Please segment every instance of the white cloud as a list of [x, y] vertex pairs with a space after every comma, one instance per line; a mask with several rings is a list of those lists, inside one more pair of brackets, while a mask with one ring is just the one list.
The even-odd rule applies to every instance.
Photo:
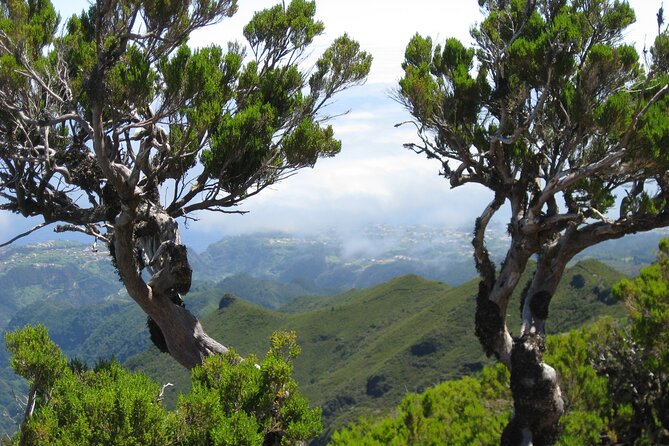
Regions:
[[10, 214], [6, 212], [0, 212], [0, 234], [2, 234], [0, 242], [1, 243], [5, 241], [4, 238], [8, 238], [7, 236], [9, 233], [10, 226], [9, 217]]
[[475, 22], [480, 20], [479, 8], [476, 1], [413, 0], [410, 4], [396, 0], [323, 0], [317, 2], [318, 15], [324, 21], [328, 38], [332, 38], [345, 32], [360, 42], [362, 48], [375, 56], [369, 82], [386, 84], [396, 82], [401, 74], [400, 66], [403, 59], [404, 50], [411, 37], [416, 33], [442, 39], [446, 37], [455, 37], [469, 42], [469, 28]]

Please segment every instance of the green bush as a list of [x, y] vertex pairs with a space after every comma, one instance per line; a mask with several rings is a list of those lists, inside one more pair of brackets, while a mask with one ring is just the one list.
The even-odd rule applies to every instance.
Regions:
[[467, 377], [454, 381], [448, 381], [427, 390], [422, 394], [410, 394], [405, 397], [394, 416], [388, 417], [379, 421], [365, 420], [334, 433], [331, 442], [332, 446], [357, 445], [373, 446], [390, 445], [398, 445], [434, 446], [443, 444], [454, 445], [481, 445], [497, 444], [502, 431], [508, 419], [512, 405], [508, 383], [509, 373], [502, 365], [484, 368], [481, 376], [477, 378]]
[[191, 393], [181, 397], [178, 404], [179, 421], [177, 425], [177, 438], [189, 445], [210, 445], [249, 446], [262, 444], [271, 445], [293, 444], [316, 437], [322, 429], [320, 409], [309, 409], [307, 401], [297, 392], [297, 385], [292, 376], [292, 360], [300, 353], [293, 333], [277, 332], [271, 338], [271, 347], [265, 358], [259, 364], [253, 355], [241, 360], [234, 352], [209, 358], [202, 367], [197, 367], [192, 374], [193, 383]]
[[182, 445], [291, 445], [316, 437], [322, 429], [320, 409], [310, 409], [307, 402], [299, 393], [292, 375], [292, 362], [299, 352], [294, 333], [277, 332], [272, 336], [270, 350], [262, 361], [253, 356], [242, 359], [233, 353], [211, 357], [192, 371], [193, 385], [191, 393], [181, 396], [176, 409], [170, 412], [160, 404], [162, 387], [144, 375], [126, 370], [115, 360], [100, 363], [91, 371], [76, 359], [68, 366], [62, 352], [50, 339], [45, 326], [27, 327], [6, 334], [6, 345], [12, 357], [11, 364], [16, 373], [27, 379], [30, 385], [29, 405], [35, 409], [28, 411], [13, 443], [24, 445], [103, 445], [136, 446], [177, 444]]

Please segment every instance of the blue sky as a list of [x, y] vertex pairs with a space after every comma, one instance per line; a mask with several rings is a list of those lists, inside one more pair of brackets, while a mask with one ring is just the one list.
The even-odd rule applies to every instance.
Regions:
[[[415, 140], [411, 127], [394, 128], [395, 123], [407, 120], [409, 116], [389, 95], [400, 77], [404, 49], [412, 35], [418, 32], [439, 41], [452, 36], [469, 43], [469, 27], [481, 20], [477, 0], [413, 0], [409, 2], [393, 0], [317, 0], [317, 17], [325, 23], [326, 33], [315, 42], [314, 55], [320, 54], [334, 38], [346, 32], [375, 57], [368, 83], [345, 92], [337, 101], [333, 110], [351, 110], [348, 114], [335, 119], [332, 124], [343, 145], [342, 153], [334, 158], [320, 160], [313, 169], [307, 169], [249, 200], [239, 208], [250, 212], [244, 215], [198, 214], [199, 221], [190, 223], [187, 229], [182, 226], [182, 235], [187, 244], [200, 250], [225, 235], [271, 230], [315, 232], [333, 228], [347, 232], [367, 224], [425, 224], [469, 228], [490, 197], [483, 189], [471, 185], [451, 191], [446, 181], [438, 175], [439, 165], [403, 148], [402, 143]], [[274, 5], [276, 0], [240, 0], [239, 11], [235, 17], [195, 33], [190, 42], [196, 47], [212, 43], [223, 45], [232, 40], [243, 40], [241, 30], [255, 11]], [[637, 23], [631, 27], [626, 39], [642, 47], [645, 39], [651, 44], [657, 28], [655, 17], [660, 1], [632, 0], [631, 4], [637, 13]], [[0, 243], [36, 223], [0, 212]], [[58, 0], [53, 2], [65, 18], [87, 6], [87, 1]], [[48, 227], [28, 240], [49, 239], [56, 236]]]

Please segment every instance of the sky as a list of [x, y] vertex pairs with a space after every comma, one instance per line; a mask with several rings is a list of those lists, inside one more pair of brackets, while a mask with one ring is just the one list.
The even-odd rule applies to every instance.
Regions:
[[[330, 112], [349, 112], [331, 121], [336, 135], [342, 142], [342, 152], [334, 158], [320, 159], [314, 168], [303, 169], [296, 175], [247, 200], [237, 210], [249, 211], [243, 215], [227, 215], [200, 211], [186, 229], [182, 223], [182, 237], [188, 245], [199, 251], [224, 236], [253, 232], [278, 230], [302, 233], [314, 233], [325, 230], [352, 232], [369, 225], [430, 225], [469, 229], [491, 197], [483, 188], [471, 185], [451, 190], [446, 180], [438, 175], [440, 164], [405, 149], [403, 143], [417, 141], [411, 126], [393, 127], [397, 123], [405, 121], [411, 117], [391, 96], [402, 74], [401, 65], [406, 45], [415, 32], [432, 37], [437, 43], [453, 36], [470, 44], [469, 28], [482, 19], [477, 0], [413, 0], [409, 2], [394, 0], [317, 0], [317, 18], [325, 23], [325, 33], [315, 41], [313, 53], [316, 57], [337, 37], [345, 33], [360, 43], [362, 49], [371, 53], [374, 59], [370, 76], [364, 85], [350, 89], [339, 96]], [[277, 0], [240, 0], [236, 16], [192, 34], [190, 45], [201, 46], [213, 43], [225, 46], [229, 40], [243, 41], [242, 29], [256, 11], [276, 4]], [[657, 28], [655, 14], [661, 3], [650, 0], [630, 0], [637, 14], [637, 22], [629, 28], [626, 39], [642, 49], [644, 42], [652, 43]], [[0, 213], [0, 243], [38, 223], [5, 213]], [[64, 18], [78, 12], [87, 6], [86, 0], [55, 0], [54, 4]], [[49, 226], [22, 242], [57, 238]]]

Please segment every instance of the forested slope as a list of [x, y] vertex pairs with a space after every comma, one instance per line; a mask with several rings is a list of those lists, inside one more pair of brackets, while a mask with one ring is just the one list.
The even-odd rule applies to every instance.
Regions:
[[[486, 362], [473, 332], [472, 313], [477, 285], [475, 281], [456, 287], [410, 275], [399, 277], [372, 288], [350, 291], [327, 299], [309, 300], [308, 311], [295, 313], [275, 312], [228, 297], [221, 302], [221, 308], [202, 320], [207, 330], [234, 346], [240, 354], [262, 353], [263, 345], [272, 332], [279, 329], [296, 331], [303, 353], [296, 361], [295, 374], [302, 390], [312, 403], [323, 407], [326, 427], [340, 426], [361, 416], [385, 412], [400, 401], [407, 392], [418, 392], [445, 380], [459, 378], [481, 370]], [[622, 316], [624, 309], [610, 297], [610, 287], [623, 276], [606, 266], [591, 259], [577, 264], [570, 269], [555, 299], [549, 321], [551, 332], [558, 333], [595, 320], [603, 315]], [[177, 383], [177, 391], [186, 391], [189, 378], [170, 358], [150, 350], [126, 362], [130, 367], [145, 371], [160, 381]]]

